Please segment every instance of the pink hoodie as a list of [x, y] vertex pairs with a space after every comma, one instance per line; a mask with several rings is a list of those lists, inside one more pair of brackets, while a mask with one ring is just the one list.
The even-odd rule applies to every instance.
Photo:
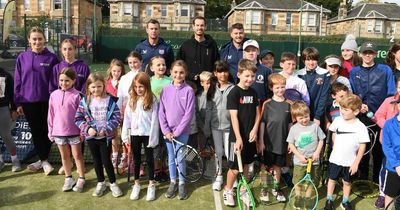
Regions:
[[[391, 97], [386, 98], [379, 108], [376, 112], [374, 117], [375, 117], [376, 124], [382, 129], [386, 121], [387, 120], [391, 118], [398, 113], [398, 111], [395, 105], [390, 103], [395, 100], [395, 97], [393, 96], [389, 96]], [[380, 141], [382, 144], [382, 131], [380, 134]]]

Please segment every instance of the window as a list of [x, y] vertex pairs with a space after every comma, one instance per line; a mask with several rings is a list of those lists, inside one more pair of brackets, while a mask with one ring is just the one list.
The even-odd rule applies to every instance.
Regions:
[[277, 25], [277, 22], [278, 16], [276, 12], [272, 12], [271, 15], [271, 25]]
[[55, 10], [62, 9], [62, 0], [54, 0], [54, 8]]
[[292, 23], [292, 13], [291, 12], [287, 12], [286, 17], [286, 24], [288, 24], [288, 25]]
[[146, 16], [151, 17], [152, 15], [152, 5], [146, 5]]
[[132, 4], [130, 3], [123, 3], [123, 14], [126, 15], [132, 15]]
[[161, 15], [162, 17], [166, 17], [167, 15], [167, 5], [161, 5]]
[[0, 3], [0, 9], [4, 9], [7, 4], [8, 0], [1, 0]]
[[316, 26], [316, 19], [317, 15], [315, 14], [310, 14], [309, 12], [308, 17], [308, 18], [307, 22], [308, 20], [307, 25], [310, 26]]
[[40, 11], [44, 11], [45, 9], [45, 4], [44, 0], [38, 0], [38, 10]]
[[180, 15], [183, 16], [187, 17], [188, 15], [189, 17], [189, 6], [187, 5], [181, 5], [181, 10], [179, 11], [181, 11]]
[[133, 15], [134, 17], [138, 17], [139, 15], [139, 10], [138, 12], [139, 8], [137, 3], [134, 3], [133, 6]]
[[246, 24], [262, 24], [261, 11], [253, 11], [249, 10], [251, 11], [246, 11]]
[[382, 25], [383, 21], [381, 20], [375, 20], [375, 27], [374, 31], [378, 33], [382, 33]]
[[307, 24], [307, 13], [303, 12], [302, 14], [300, 12], [301, 17], [302, 15], [301, 19], [301, 26], [306, 26]]
[[30, 10], [30, 0], [24, 0], [24, 9], [26, 10]]
[[374, 28], [373, 20], [368, 20], [368, 30], [367, 28], [368, 32], [372, 33], [370, 32], [373, 32], [373, 26]]
[[391, 22], [390, 26], [391, 24], [390, 32], [391, 34], [395, 34], [396, 32], [396, 22]]

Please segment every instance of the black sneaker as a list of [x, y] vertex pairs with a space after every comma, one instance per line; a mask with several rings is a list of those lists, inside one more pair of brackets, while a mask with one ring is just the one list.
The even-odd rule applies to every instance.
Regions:
[[158, 182], [161, 182], [161, 177], [162, 179], [160, 171], [159, 173], [156, 173], [154, 177], [154, 180]]
[[293, 205], [294, 209], [302, 209], [303, 205], [303, 198], [300, 196], [295, 196], [294, 205], [294, 207]]
[[329, 200], [327, 200], [325, 205], [324, 210], [333, 210], [333, 201]]
[[348, 201], [344, 203], [342, 201], [341, 206], [341, 208], [345, 210], [352, 210], [352, 209], [351, 205], [349, 201]]
[[181, 184], [179, 185], [178, 194], [178, 199], [180, 200], [184, 200], [188, 198], [188, 196], [185, 186], [185, 184]]

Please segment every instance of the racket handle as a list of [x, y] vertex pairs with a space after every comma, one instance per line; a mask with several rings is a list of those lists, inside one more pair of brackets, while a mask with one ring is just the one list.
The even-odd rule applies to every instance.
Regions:
[[307, 174], [310, 174], [312, 166], [312, 159], [310, 158], [308, 158], [307, 170]]
[[243, 167], [242, 163], [241, 152], [240, 151], [236, 151], [238, 166], [240, 174], [241, 173], [243, 173]]
[[131, 144], [131, 128], [129, 128], [127, 129], [128, 135], [128, 144]]

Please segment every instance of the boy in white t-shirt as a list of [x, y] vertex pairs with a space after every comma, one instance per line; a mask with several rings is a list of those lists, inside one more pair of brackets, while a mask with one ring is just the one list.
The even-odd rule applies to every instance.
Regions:
[[349, 201], [349, 196], [351, 188], [351, 176], [357, 172], [359, 164], [362, 158], [366, 148], [366, 143], [370, 142], [367, 127], [356, 117], [359, 113], [361, 108], [362, 102], [360, 98], [353, 94], [349, 94], [340, 101], [340, 108], [341, 116], [337, 116], [328, 129], [333, 133], [332, 140], [333, 138], [333, 149], [329, 161], [329, 167], [328, 172], [329, 178], [327, 192], [327, 200], [324, 210], [333, 210], [333, 194], [336, 182], [339, 178], [343, 178], [343, 199], [341, 205], [342, 209], [351, 210], [352, 208]]

